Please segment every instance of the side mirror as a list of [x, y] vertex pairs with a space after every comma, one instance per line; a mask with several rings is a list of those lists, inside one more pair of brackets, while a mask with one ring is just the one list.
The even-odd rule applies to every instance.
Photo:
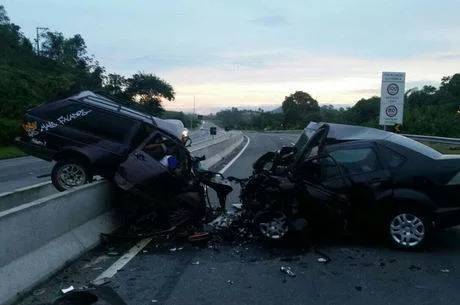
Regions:
[[285, 146], [280, 149], [280, 155], [295, 154], [297, 151], [297, 147], [293, 146]]
[[187, 136], [188, 137], [183, 137], [182, 140], [182, 142], [185, 147], [190, 147], [192, 143], [192, 142], [191, 138]]

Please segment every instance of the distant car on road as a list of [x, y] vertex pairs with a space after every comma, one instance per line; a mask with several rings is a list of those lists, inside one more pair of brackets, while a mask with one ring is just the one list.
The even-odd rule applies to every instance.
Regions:
[[303, 132], [294, 147], [286, 147], [277, 152], [270, 152], [260, 157], [254, 164], [254, 173], [245, 184], [241, 194], [244, 207], [257, 215], [255, 221], [259, 233], [268, 238], [279, 239], [287, 233], [291, 224], [297, 219], [304, 218], [311, 226], [320, 230], [324, 226], [331, 227], [333, 218], [340, 214], [350, 230], [382, 232], [393, 245], [400, 248], [409, 249], [422, 246], [434, 229], [460, 225], [460, 155], [444, 155], [425, 145], [401, 135], [376, 129], [356, 126], [311, 122]]
[[115, 173], [119, 164], [148, 137], [152, 135], [155, 131], [179, 145], [184, 144], [181, 140], [188, 139], [183, 134], [184, 126], [180, 120], [164, 120], [120, 105], [101, 95], [89, 91], [85, 91], [68, 98], [43, 104], [28, 110], [24, 116], [21, 135], [15, 141], [19, 148], [30, 155], [49, 161], [57, 161], [52, 170], [51, 179], [56, 188], [61, 191], [90, 182], [95, 174], [111, 179]]

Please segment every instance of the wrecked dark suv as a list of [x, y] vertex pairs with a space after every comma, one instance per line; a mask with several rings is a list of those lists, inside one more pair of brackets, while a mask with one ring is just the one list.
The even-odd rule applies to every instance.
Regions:
[[24, 116], [20, 137], [15, 139], [16, 145], [23, 151], [30, 155], [49, 161], [57, 161], [51, 173], [51, 180], [58, 190], [62, 191], [92, 181], [94, 175], [98, 175], [110, 179], [114, 176], [119, 164], [125, 160], [134, 149], [155, 131], [159, 130], [167, 137], [181, 145], [182, 144], [184, 127], [181, 121], [160, 119], [147, 114], [124, 107], [101, 95], [89, 91], [85, 91], [73, 96], [61, 100], [45, 103], [28, 110]]

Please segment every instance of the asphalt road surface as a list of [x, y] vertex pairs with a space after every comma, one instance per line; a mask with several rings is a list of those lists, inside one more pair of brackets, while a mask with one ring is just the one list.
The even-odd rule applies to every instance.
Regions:
[[[460, 304], [458, 290], [460, 279], [460, 234], [456, 229], [451, 229], [440, 235], [428, 251], [411, 253], [394, 251], [369, 239], [350, 237], [336, 237], [313, 242], [298, 239], [282, 245], [270, 245], [259, 242], [246, 243], [242, 241], [217, 243], [212, 247], [197, 248], [184, 241], [163, 241], [153, 240], [110, 279], [109, 285], [129, 304], [166, 304], [170, 305], [193, 304], [290, 304], [387, 304]], [[59, 295], [59, 289], [72, 285], [77, 286], [84, 285], [97, 277], [138, 241], [122, 241], [107, 244], [86, 254], [45, 284], [37, 288], [34, 294], [24, 300], [19, 304], [38, 304], [49, 301]], [[252, 162], [265, 151], [275, 149], [294, 141], [295, 135], [251, 133], [248, 148], [224, 174], [245, 177], [250, 173]], [[296, 276], [290, 276], [280, 271], [281, 266], [289, 266]], [[331, 260], [327, 263], [319, 262], [327, 256]], [[236, 192], [230, 200], [235, 200]]]
[[[49, 176], [38, 178], [36, 177], [50, 174], [54, 163], [49, 162], [33, 157], [29, 156], [27, 157], [23, 157], [4, 160], [0, 160], [0, 193], [1, 193], [47, 181], [51, 180]], [[209, 130], [210, 124], [206, 123], [203, 126], [203, 130], [198, 129], [191, 132], [190, 135], [192, 139], [192, 144], [206, 141], [210, 139]], [[224, 132], [221, 129], [217, 132]]]

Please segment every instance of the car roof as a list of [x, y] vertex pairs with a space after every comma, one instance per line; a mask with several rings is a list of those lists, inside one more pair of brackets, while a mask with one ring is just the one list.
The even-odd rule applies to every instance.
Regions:
[[113, 101], [108, 98], [90, 91], [83, 91], [66, 99], [69, 100], [74, 100], [94, 106], [102, 108], [107, 110], [114, 111], [122, 115], [138, 120], [142, 121], [146, 123], [155, 125], [160, 129], [180, 139], [184, 128], [182, 121], [178, 120], [168, 119], [164, 119], [158, 118], [153, 116], [121, 105]]
[[327, 138], [338, 141], [365, 140], [377, 140], [388, 141], [405, 147], [411, 150], [415, 151], [433, 159], [441, 159], [446, 158], [439, 152], [426, 145], [402, 135], [369, 127], [333, 123], [321, 122], [310, 122], [304, 130], [309, 138], [322, 124], [329, 124], [329, 132]]

